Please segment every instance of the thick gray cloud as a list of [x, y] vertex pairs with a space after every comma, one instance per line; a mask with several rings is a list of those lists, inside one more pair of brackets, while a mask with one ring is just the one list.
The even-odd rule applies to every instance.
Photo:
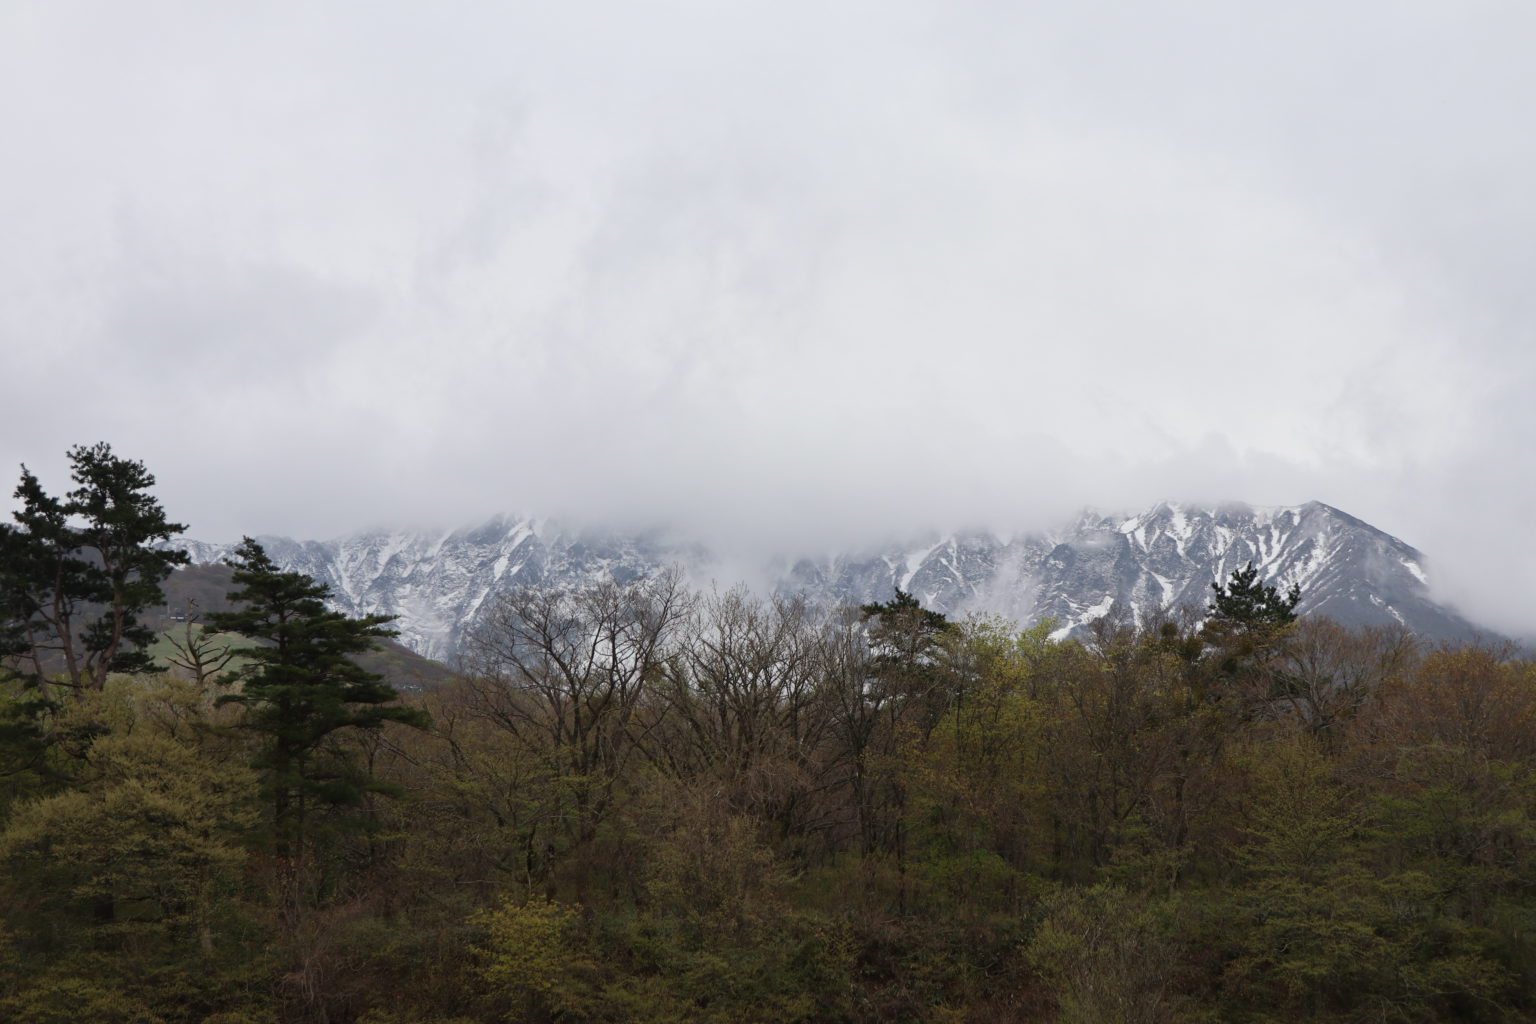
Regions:
[[203, 538], [272, 531], [315, 536], [401, 520], [458, 523], [499, 509], [659, 522], [781, 545], [949, 525], [1030, 526], [1082, 505], [1136, 507], [1168, 496], [1336, 504], [1426, 549], [1446, 591], [1493, 625], [1529, 633], [1536, 618], [1536, 551], [1520, 538], [1536, 501], [1526, 450], [1535, 437], [1532, 267], [1536, 262], [1536, 137], [1528, 129], [1536, 72], [1525, 52], [1536, 10], [1520, 2], [1235, 5], [1214, 0], [1134, 4], [779, 3], [362, 4], [16, 3], [0, 8], [0, 224], [0, 335], [8, 397], [0, 460], [60, 476], [66, 446], [105, 438], [158, 473], [166, 506]]

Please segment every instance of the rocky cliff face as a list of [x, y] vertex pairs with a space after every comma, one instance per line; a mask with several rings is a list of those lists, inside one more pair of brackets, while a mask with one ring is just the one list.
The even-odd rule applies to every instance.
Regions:
[[[1166, 503], [1129, 517], [1087, 513], [1058, 529], [1003, 538], [984, 533], [964, 533], [817, 559], [783, 559], [764, 566], [760, 576], [781, 592], [798, 594], [817, 605], [884, 600], [898, 587], [916, 595], [924, 604], [952, 615], [986, 611], [1026, 624], [1053, 619], [1060, 635], [1072, 634], [1112, 611], [1138, 622], [1186, 604], [1203, 610], [1212, 584], [1252, 561], [1266, 580], [1284, 588], [1301, 585], [1303, 612], [1321, 612], [1350, 625], [1400, 623], [1433, 640], [1472, 635], [1473, 626], [1433, 600], [1416, 549], [1338, 510], [1316, 502], [1297, 507], [1257, 508], [1235, 503], [1209, 509]], [[442, 533], [373, 531], [322, 543], [260, 537], [274, 560], [328, 584], [337, 608], [351, 614], [395, 614], [403, 643], [426, 656], [450, 660], [460, 637], [496, 594], [524, 586], [571, 588], [606, 579], [628, 582], [676, 565], [697, 585], [727, 584], [718, 555], [664, 534], [626, 535], [568, 529], [547, 521], [501, 516], [479, 526]], [[194, 561], [215, 562], [228, 551], [220, 546], [190, 543]]]
[[795, 563], [783, 586], [815, 598], [825, 594], [863, 601], [887, 595], [894, 585], [911, 592], [928, 605], [951, 613], [992, 612], [1025, 624], [1052, 618], [1063, 636], [1114, 610], [1140, 624], [1155, 614], [1188, 605], [1202, 610], [1210, 598], [1210, 584], [1253, 562], [1264, 579], [1284, 589], [1295, 583], [1303, 590], [1302, 612], [1320, 612], [1352, 625], [1399, 623], [1434, 639], [1469, 636], [1474, 627], [1432, 599], [1418, 550], [1330, 506], [1315, 502], [1292, 508], [1256, 508], [1238, 503], [1203, 509], [1165, 503], [1143, 513], [1118, 517], [1085, 512], [1075, 523], [1054, 531], [1000, 539], [982, 533], [939, 538], [930, 546], [860, 559], [839, 558], [820, 563]]

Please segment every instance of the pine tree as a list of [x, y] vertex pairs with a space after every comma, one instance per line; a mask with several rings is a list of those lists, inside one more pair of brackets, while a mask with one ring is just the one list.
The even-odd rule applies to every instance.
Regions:
[[868, 626], [873, 668], [890, 696], [932, 703], [936, 697], [942, 702], [943, 694], [936, 694], [939, 684], [938, 658], [944, 639], [955, 632], [955, 626], [942, 613], [923, 608], [914, 596], [897, 588], [892, 601], [860, 605], [860, 614]]
[[1210, 615], [1201, 630], [1202, 638], [1211, 645], [1207, 658], [1224, 676], [1257, 679], [1271, 663], [1297, 617], [1295, 610], [1301, 599], [1300, 585], [1294, 585], [1283, 595], [1272, 585], [1259, 582], [1257, 570], [1250, 561], [1245, 568], [1232, 572], [1227, 586], [1211, 583], [1214, 599], [1207, 609]]
[[17, 676], [46, 690], [48, 677], [57, 674], [76, 691], [102, 689], [110, 672], [144, 672], [154, 667], [145, 650], [154, 633], [139, 621], [140, 614], [163, 601], [161, 584], [174, 568], [189, 561], [185, 552], [165, 549], [162, 545], [185, 527], [171, 522], [149, 490], [156, 481], [141, 462], [116, 457], [107, 443], [70, 448], [73, 480], [78, 486], [62, 500], [49, 496], [25, 465], [15, 495], [22, 507], [12, 515], [18, 525], [0, 524], [0, 655]]
[[907, 724], [926, 738], [952, 702], [940, 661], [945, 641], [956, 629], [943, 614], [922, 607], [913, 595], [897, 588], [892, 601], [866, 604], [858, 609], [866, 625], [870, 655], [868, 678], [860, 683], [858, 692], [850, 694], [844, 718], [845, 737], [854, 761], [854, 784], [864, 854], [882, 850], [894, 853], [899, 872], [905, 873], [906, 826], [904, 820], [907, 787], [893, 770], [895, 749]]
[[1301, 599], [1299, 584], [1294, 584], [1283, 597], [1274, 586], [1258, 582], [1258, 571], [1250, 561], [1244, 569], [1233, 571], [1226, 588], [1214, 582], [1210, 585], [1215, 595], [1208, 609], [1214, 622], [1245, 628], [1286, 626], [1297, 619], [1295, 610]]
[[399, 694], [378, 675], [361, 668], [352, 658], [373, 648], [377, 640], [397, 634], [384, 627], [393, 617], [373, 615], [354, 620], [326, 607], [329, 589], [301, 572], [282, 572], [257, 542], [247, 537], [235, 554], [233, 581], [241, 588], [228, 595], [241, 609], [207, 615], [210, 629], [238, 634], [260, 643], [241, 651], [248, 662], [233, 674], [240, 689], [219, 699], [246, 707], [244, 726], [260, 738], [254, 766], [264, 774], [264, 793], [271, 803], [274, 852], [281, 858], [302, 859], [310, 814], [319, 807], [353, 804], [384, 787], [361, 770], [340, 740], [343, 730], [377, 730], [390, 721], [424, 728], [429, 722], [424, 712], [393, 704]]

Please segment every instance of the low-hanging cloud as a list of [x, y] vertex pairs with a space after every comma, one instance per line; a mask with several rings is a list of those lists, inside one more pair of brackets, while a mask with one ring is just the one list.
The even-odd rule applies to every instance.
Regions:
[[1536, 559], [1509, 538], [1535, 498], [1522, 462], [1533, 434], [1530, 266], [1535, 211], [1524, 201], [1536, 147], [1523, 125], [1536, 85], [1520, 45], [1536, 15], [1516, 4], [1297, 4], [1258, 13], [1214, 2], [1120, 5], [838, 4], [515, 5], [494, 11], [335, 3], [218, 10], [193, 4], [13, 6], [0, 14], [0, 127], [21, 143], [1, 171], [0, 324], [11, 412], [0, 459], [59, 474], [68, 444], [105, 438], [157, 471], [167, 508], [202, 537], [273, 531], [317, 537], [400, 520], [454, 524], [505, 510], [621, 523], [672, 523], [725, 542], [816, 546], [935, 527], [1031, 528], [1080, 506], [1135, 507], [1166, 497], [1334, 503], [1425, 548], [1450, 591], [1491, 625], [1529, 633], [1536, 601], [1523, 591]]

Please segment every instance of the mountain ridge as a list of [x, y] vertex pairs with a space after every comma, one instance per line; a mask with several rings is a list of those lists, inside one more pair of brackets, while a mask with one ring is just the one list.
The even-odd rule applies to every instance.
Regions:
[[[1419, 550], [1343, 511], [1317, 500], [1296, 506], [1253, 506], [1240, 502], [1205, 505], [1165, 501], [1138, 513], [1108, 513], [1086, 508], [1071, 523], [1001, 536], [988, 530], [964, 530], [815, 557], [736, 558], [662, 531], [622, 533], [506, 514], [453, 530], [368, 530], [329, 541], [258, 537], [278, 565], [307, 573], [331, 588], [334, 606], [348, 614], [395, 614], [402, 643], [422, 655], [446, 661], [495, 595], [525, 586], [571, 588], [611, 579], [626, 584], [677, 565], [694, 586], [733, 585], [745, 567], [764, 589], [803, 597], [816, 606], [884, 600], [898, 587], [945, 614], [992, 613], [1029, 625], [1051, 618], [1058, 636], [1078, 634], [1112, 610], [1139, 624], [1187, 605], [1202, 614], [1213, 582], [1252, 562], [1269, 583], [1303, 588], [1302, 613], [1324, 613], [1349, 625], [1400, 624], [1433, 641], [1466, 639], [1479, 635], [1479, 629], [1433, 597]], [[197, 563], [219, 562], [234, 546], [189, 541], [184, 545]]]

